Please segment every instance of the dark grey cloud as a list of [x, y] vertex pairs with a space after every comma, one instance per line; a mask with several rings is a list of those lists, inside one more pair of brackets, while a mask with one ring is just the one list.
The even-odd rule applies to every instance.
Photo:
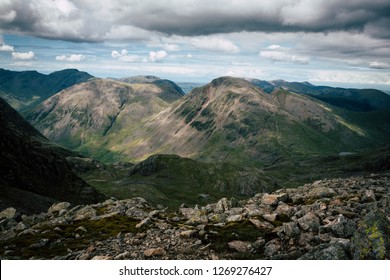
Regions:
[[206, 0], [189, 1], [183, 0], [150, 1], [100, 0], [82, 0], [78, 1], [64, 0], [33, 0], [29, 1], [17, 0], [5, 0], [0, 2], [0, 30], [4, 33], [22, 33], [47, 38], [77, 41], [100, 41], [112, 39], [145, 39], [156, 32], [171, 35], [191, 36], [248, 31], [271, 32], [326, 32], [343, 31], [364, 32], [378, 38], [390, 38], [389, 24], [390, 20], [390, 0], [353, 0], [349, 1], [331, 0], [273, 0], [269, 1], [247, 0], [238, 1]]

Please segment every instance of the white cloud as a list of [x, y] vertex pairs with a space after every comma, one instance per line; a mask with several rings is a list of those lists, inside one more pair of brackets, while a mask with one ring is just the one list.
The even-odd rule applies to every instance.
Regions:
[[189, 58], [193, 58], [193, 55], [191, 53], [187, 53], [186, 57]]
[[164, 46], [163, 46], [166, 51], [178, 51], [179, 49], [178, 45], [174, 44], [171, 44], [165, 43]]
[[14, 47], [6, 44], [4, 41], [2, 36], [0, 34], [0, 51], [9, 51], [13, 52], [14, 51]]
[[168, 53], [165, 51], [161, 50], [156, 52], [152, 51], [149, 53], [149, 57], [148, 61], [153, 62], [157, 62], [162, 61], [166, 56], [167, 58]]
[[[310, 58], [306, 56], [296, 55], [291, 54], [286, 51], [279, 51], [273, 50], [271, 51], [260, 51], [259, 55], [263, 58], [265, 58], [274, 61], [283, 62], [287, 62], [297, 64], [306, 64], [310, 63]], [[275, 48], [278, 49], [280, 48]]]
[[369, 67], [375, 69], [390, 69], [390, 64], [388, 63], [376, 61], [369, 63]]
[[232, 42], [224, 38], [207, 36], [208, 37], [198, 37], [191, 40], [192, 45], [197, 48], [205, 50], [220, 52], [231, 53], [236, 53], [240, 52], [240, 50], [238, 46], [237, 46]]
[[327, 70], [319, 70], [317, 71], [311, 71], [310, 75], [308, 78], [309, 82], [319, 83], [320, 82], [336, 83], [355, 84], [385, 84], [390, 85], [390, 76], [386, 73], [376, 73], [372, 71], [367, 71], [355, 72], [351, 71]]
[[30, 51], [28, 52], [12, 52], [12, 58], [16, 60], [31, 60], [35, 58], [35, 56], [34, 52]]
[[57, 55], [55, 59], [58, 61], [76, 62], [79, 62], [84, 60], [85, 58], [85, 56], [81, 54], [72, 54], [68, 56], [64, 55], [58, 56]]
[[282, 49], [282, 47], [281, 46], [276, 44], [273, 44], [267, 47], [267, 49], [275, 50], [278, 49]]
[[9, 11], [5, 13], [1, 13], [0, 16], [0, 20], [6, 22], [13, 22], [11, 21], [15, 20], [17, 14], [14, 10], [10, 10], [12, 11]]
[[4, 44], [0, 44], [0, 51], [9, 51], [13, 52], [14, 51], [14, 47], [9, 45]]
[[141, 60], [139, 56], [135, 55], [129, 55], [127, 50], [125, 49], [123, 49], [120, 53], [116, 50], [113, 50], [111, 54], [112, 58], [117, 59], [120, 61], [125, 62], [138, 62]]

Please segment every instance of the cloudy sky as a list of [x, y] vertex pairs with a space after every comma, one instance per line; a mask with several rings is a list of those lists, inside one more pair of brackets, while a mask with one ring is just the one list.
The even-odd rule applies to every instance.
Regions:
[[361, 87], [373, 87], [390, 90], [390, 0], [384, 0], [229, 0], [168, 0], [162, 1], [138, 0], [0, 0], [0, 68], [15, 70], [36, 70], [45, 73], [66, 68], [78, 68], [100, 77], [120, 77], [144, 74], [151, 74], [177, 81], [207, 82], [216, 77], [228, 75], [268, 80], [283, 79], [290, 81], [308, 81], [312, 83]]

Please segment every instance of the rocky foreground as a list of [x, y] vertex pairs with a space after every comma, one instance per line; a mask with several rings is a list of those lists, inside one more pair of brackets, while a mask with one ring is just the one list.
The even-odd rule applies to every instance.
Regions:
[[55, 204], [45, 213], [31, 216], [21, 215], [14, 208], [9, 208], [0, 213], [0, 259], [197, 259], [390, 259], [390, 174], [374, 175], [369, 176], [317, 181], [294, 189], [283, 189], [271, 194], [261, 193], [245, 201], [224, 198], [216, 203], [201, 207], [190, 208], [183, 205], [176, 212], [162, 207], [153, 207], [141, 198], [122, 200], [111, 199], [99, 204], [72, 207], [66, 202]]

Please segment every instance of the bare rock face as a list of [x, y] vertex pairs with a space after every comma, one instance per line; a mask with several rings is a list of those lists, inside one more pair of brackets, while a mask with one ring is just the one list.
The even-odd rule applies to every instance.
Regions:
[[[249, 199], [233, 203], [227, 199], [222, 199], [213, 204], [191, 208], [183, 206], [177, 210], [157, 209], [141, 198], [122, 200], [110, 199], [101, 203], [72, 207], [65, 203], [54, 204], [47, 213], [36, 215], [15, 215], [16, 211], [9, 209], [0, 213], [0, 255], [2, 259], [165, 259], [294, 259], [317, 260], [372, 259], [390, 259], [390, 174], [342, 179], [322, 180], [293, 189], [286, 189], [270, 194], [257, 194]], [[375, 199], [362, 199], [372, 195], [375, 192]], [[21, 237], [25, 243], [20, 247]]]

